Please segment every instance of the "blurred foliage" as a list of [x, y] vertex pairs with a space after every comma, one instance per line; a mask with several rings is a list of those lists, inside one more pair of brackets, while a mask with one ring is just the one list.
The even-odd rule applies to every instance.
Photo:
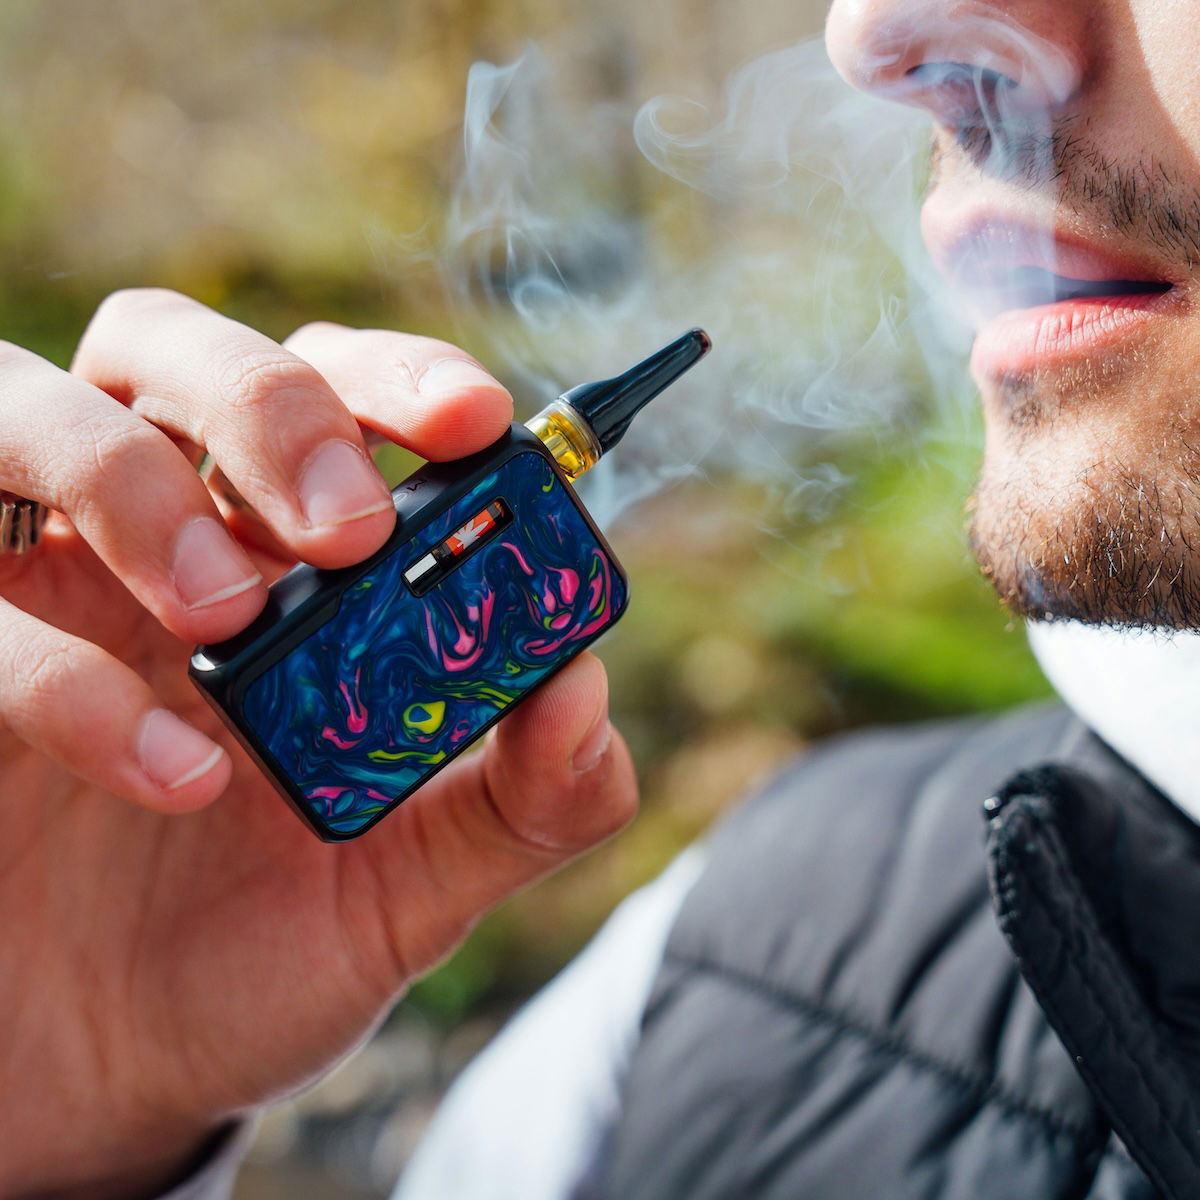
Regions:
[[[142, 285], [175, 287], [278, 338], [312, 318], [400, 328], [485, 346], [485, 331], [449, 308], [436, 261], [411, 249], [440, 214], [456, 171], [466, 70], [478, 58], [508, 60], [531, 38], [562, 47], [578, 86], [606, 96], [650, 78], [658, 89], [711, 90], [739, 61], [818, 29], [824, 4], [764, 3], [751, 9], [705, 0], [605, 6], [574, 0], [258, 0], [107, 0], [5, 0], [0, 19], [0, 334], [65, 365], [92, 309], [113, 288]], [[644, 787], [644, 810], [635, 827], [586, 860], [510, 903], [484, 923], [457, 956], [414, 990], [408, 1003], [449, 1024], [483, 1003], [504, 1006], [529, 992], [579, 947], [619, 897], [652, 875], [733, 801], [814, 736], [865, 722], [916, 719], [1013, 703], [1046, 691], [1023, 643], [972, 570], [961, 521], [978, 439], [956, 414], [938, 430], [856, 449], [858, 486], [840, 493], [819, 522], [764, 517], [763, 497], [753, 480], [693, 479], [633, 511], [611, 536], [633, 579], [634, 605], [601, 649], [611, 669], [615, 716], [634, 750]]]

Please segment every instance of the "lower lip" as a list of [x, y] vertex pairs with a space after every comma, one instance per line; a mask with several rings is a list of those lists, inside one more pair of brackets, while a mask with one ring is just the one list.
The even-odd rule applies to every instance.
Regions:
[[1150, 331], [1154, 323], [1182, 305], [1182, 289], [1174, 288], [1166, 292], [1067, 300], [1032, 308], [1007, 311], [988, 321], [978, 330], [971, 358], [972, 372], [980, 379], [992, 379], [1075, 366], [1106, 351], [1116, 350]]

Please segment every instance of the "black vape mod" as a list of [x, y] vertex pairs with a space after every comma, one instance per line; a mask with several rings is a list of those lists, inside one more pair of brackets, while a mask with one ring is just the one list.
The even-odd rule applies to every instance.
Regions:
[[218, 713], [311, 828], [326, 841], [346, 840], [361, 834], [477, 739], [515, 704], [609, 628], [622, 615], [628, 599], [628, 580], [570, 484], [621, 438], [635, 413], [709, 350], [708, 336], [696, 329], [618, 377], [573, 388], [524, 426], [515, 425], [486, 451], [450, 464], [428, 464], [393, 489], [398, 521], [386, 545], [363, 563], [335, 571], [300, 564], [272, 585], [265, 610], [244, 632], [225, 642], [196, 648], [189, 674]]

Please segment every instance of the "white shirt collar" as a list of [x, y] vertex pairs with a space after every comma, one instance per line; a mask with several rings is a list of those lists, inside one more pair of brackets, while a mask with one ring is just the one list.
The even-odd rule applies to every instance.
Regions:
[[1069, 622], [1029, 623], [1029, 641], [1040, 666], [1065, 703], [1105, 741], [1191, 817], [1200, 822], [1200, 634], [1116, 629]]

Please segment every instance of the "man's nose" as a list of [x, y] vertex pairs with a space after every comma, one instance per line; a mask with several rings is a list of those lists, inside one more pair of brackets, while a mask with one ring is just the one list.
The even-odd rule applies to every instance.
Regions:
[[948, 125], [960, 124], [978, 110], [985, 94], [1002, 93], [1006, 111], [1012, 114], [1044, 112], [1061, 107], [1080, 90], [1086, 71], [1087, 25], [1084, 9], [1095, 16], [1102, 5], [1071, 0], [1021, 0], [1001, 6], [952, 0], [834, 0], [826, 27], [827, 49], [836, 68], [855, 88], [928, 110], [935, 120]]

